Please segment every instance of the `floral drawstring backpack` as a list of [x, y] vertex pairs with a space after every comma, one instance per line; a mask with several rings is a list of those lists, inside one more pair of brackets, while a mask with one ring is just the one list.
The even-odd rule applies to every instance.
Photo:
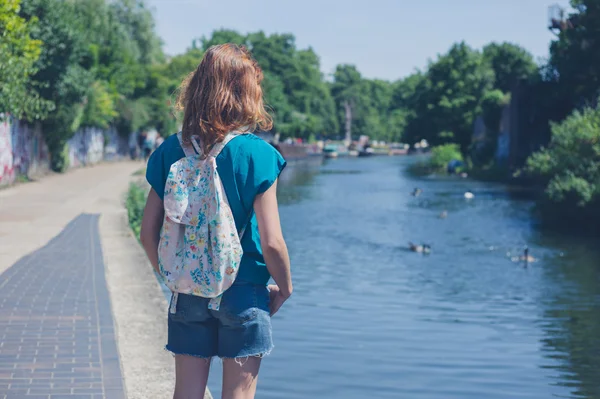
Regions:
[[158, 250], [158, 256], [160, 272], [164, 282], [173, 293], [171, 304], [171, 313], [175, 312], [178, 293], [189, 294], [211, 299], [209, 309], [219, 310], [221, 296], [233, 283], [237, 275], [242, 255], [241, 241], [245, 228], [238, 234], [233, 215], [217, 170], [216, 158], [228, 142], [240, 133], [229, 133], [222, 142], [215, 144], [208, 155], [204, 156], [195, 137], [191, 139], [192, 146], [185, 144], [179, 131], [178, 138], [186, 156], [174, 163], [170, 168], [166, 182], [164, 196], [164, 218]]

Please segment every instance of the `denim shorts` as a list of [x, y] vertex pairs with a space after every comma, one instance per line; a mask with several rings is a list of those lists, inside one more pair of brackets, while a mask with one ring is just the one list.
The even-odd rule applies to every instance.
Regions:
[[168, 341], [166, 349], [173, 353], [205, 358], [216, 356], [223, 358], [235, 358], [267, 355], [273, 347], [271, 319], [269, 312], [269, 292], [267, 287], [248, 283], [236, 282], [223, 294], [218, 311], [208, 309], [209, 299], [191, 295], [179, 294], [174, 308], [175, 312], [169, 311], [168, 318]]

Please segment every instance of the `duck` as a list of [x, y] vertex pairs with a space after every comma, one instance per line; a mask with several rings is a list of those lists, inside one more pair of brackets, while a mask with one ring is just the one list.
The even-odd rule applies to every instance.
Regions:
[[411, 195], [415, 197], [419, 196], [422, 192], [422, 189], [418, 188], [415, 188]]
[[466, 191], [464, 194], [464, 198], [467, 199], [472, 199], [476, 196], [470, 191]]
[[409, 242], [409, 249], [414, 252], [428, 254], [431, 252], [431, 248], [429, 244], [416, 245], [411, 242]]
[[[524, 255], [511, 257], [511, 261], [515, 262], [516, 263], [521, 262], [525, 262], [525, 264], [532, 263], [537, 261], [537, 259], [530, 255], [529, 254], [529, 249], [526, 247], [524, 250], [523, 254]], [[510, 256], [510, 253], [507, 253], [508, 256]]]
[[439, 216], [440, 219], [443, 219], [447, 218], [448, 214], [447, 210], [444, 210], [444, 212], [443, 210]]
[[525, 247], [523, 255], [519, 257], [519, 260], [524, 262], [527, 263], [531, 263], [537, 261], [537, 259], [530, 255], [529, 254], [529, 248], [527, 247]]

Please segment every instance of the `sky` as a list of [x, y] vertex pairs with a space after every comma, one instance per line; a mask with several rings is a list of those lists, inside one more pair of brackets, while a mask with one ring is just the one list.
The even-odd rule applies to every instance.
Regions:
[[548, 6], [555, 3], [567, 8], [569, 0], [304, 0], [300, 1], [284, 0], [147, 0], [155, 15], [158, 33], [164, 41], [164, 51], [170, 55], [177, 55], [189, 48], [193, 39], [211, 35], [212, 31], [222, 28], [233, 29], [243, 34], [260, 30], [266, 33], [293, 33], [298, 48], [312, 47], [320, 57], [322, 70], [327, 76], [333, 72], [337, 64], [355, 64], [364, 77], [391, 80], [397, 80], [427, 66], [428, 62], [449, 49], [452, 44], [463, 40], [473, 47], [480, 48], [491, 41], [516, 43], [531, 52], [538, 61], [547, 58], [549, 42], [555, 37], [548, 29]]

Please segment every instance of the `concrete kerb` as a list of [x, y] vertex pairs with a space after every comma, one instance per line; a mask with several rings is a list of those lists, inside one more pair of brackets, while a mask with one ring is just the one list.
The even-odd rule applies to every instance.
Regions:
[[[133, 235], [128, 224], [126, 210], [122, 201], [103, 211], [100, 223], [100, 232], [105, 261], [107, 278], [117, 330], [117, 340], [129, 399], [167, 398], [172, 396], [174, 382], [174, 362], [172, 356], [164, 350], [167, 336], [166, 314], [168, 303], [141, 246]], [[204, 399], [212, 399], [211, 394], [207, 391]]]

